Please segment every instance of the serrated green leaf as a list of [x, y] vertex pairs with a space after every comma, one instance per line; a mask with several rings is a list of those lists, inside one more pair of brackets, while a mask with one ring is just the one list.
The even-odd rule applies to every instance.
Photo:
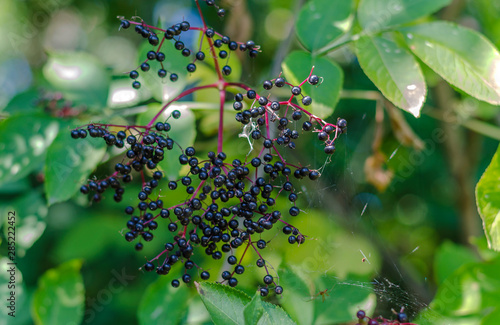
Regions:
[[221, 324], [245, 324], [244, 313], [245, 306], [252, 300], [246, 294], [236, 289], [220, 284], [204, 282], [196, 285], [199, 294], [213, 321], [216, 325]]
[[343, 82], [343, 73], [340, 67], [332, 61], [324, 57], [319, 57], [313, 56], [309, 53], [301, 51], [294, 51], [287, 56], [282, 64], [282, 69], [287, 80], [291, 83], [297, 85], [305, 79], [309, 74], [312, 67], [315, 66], [314, 73], [323, 78], [321, 84], [315, 86], [305, 83], [302, 87], [302, 93], [311, 97], [313, 101], [311, 105], [304, 108], [317, 116], [324, 119], [328, 117], [333, 113], [339, 98]]
[[451, 3], [451, 0], [418, 0], [420, 1], [404, 0], [397, 1], [389, 0], [361, 0], [358, 7], [358, 17], [360, 24], [367, 33], [375, 33], [388, 27], [407, 23], [435, 12]]
[[214, 323], [217, 324], [275, 324], [291, 325], [295, 323], [281, 307], [266, 302], [262, 302], [258, 293], [252, 299], [241, 291], [227, 286], [215, 283], [196, 283], [197, 290]]
[[337, 1], [325, 0], [313, 0], [306, 3], [301, 9], [295, 24], [297, 35], [301, 43], [310, 51], [322, 48], [348, 31], [352, 25], [352, 18], [351, 13], [353, 8], [353, 4], [351, 0], [341, 0]]
[[38, 283], [38, 287], [34, 295], [31, 308], [33, 318], [36, 325], [57, 325], [78, 324], [83, 320], [85, 291], [82, 278], [80, 271], [82, 264], [82, 260], [73, 260], [63, 264], [56, 268], [49, 270], [43, 274]]
[[0, 139], [2, 139], [2, 143], [0, 143], [0, 150], [2, 153], [0, 156], [0, 184], [11, 182], [19, 179], [25, 176], [38, 167], [44, 161], [46, 150], [58, 133], [60, 126], [57, 120], [44, 114], [18, 114], [0, 122]]
[[356, 51], [360, 65], [365, 73], [383, 94], [387, 98], [395, 105], [411, 113], [416, 117], [420, 117], [420, 111], [424, 103], [427, 90], [424, 78], [419, 65], [411, 53], [404, 48], [400, 47], [397, 43], [389, 39], [381, 37], [372, 37], [366, 36], [360, 38], [356, 43]]
[[73, 196], [78, 190], [91, 171], [94, 170], [103, 157], [106, 151], [106, 146], [102, 139], [96, 139], [88, 136], [83, 139], [73, 139], [70, 134], [70, 130], [63, 129], [49, 147], [47, 153], [45, 168], [45, 187], [47, 200], [49, 205], [67, 200]]
[[244, 310], [245, 325], [254, 325], [258, 324], [264, 313], [264, 309], [259, 292], [257, 292], [254, 296], [249, 304], [247, 304]]
[[[172, 180], [177, 179], [181, 166], [178, 159], [181, 152], [179, 146], [183, 149], [194, 144], [196, 134], [195, 117], [192, 111], [181, 104], [174, 104], [167, 108], [157, 120], [163, 122], [168, 119], [168, 123], [171, 125], [171, 130], [166, 134], [177, 143], [172, 150], [165, 150], [164, 159], [157, 165], [165, 172], [165, 176]], [[160, 110], [162, 106], [157, 104], [148, 105], [148, 111], [139, 115], [137, 121], [137, 125], [147, 125]], [[174, 119], [170, 117], [171, 113], [175, 110], [179, 110], [182, 116], [178, 119]]]
[[163, 324], [167, 322], [170, 324], [179, 324], [183, 318], [187, 311], [189, 292], [187, 286], [182, 286], [178, 288], [173, 288], [171, 285], [171, 280], [167, 277], [162, 277], [148, 286], [140, 302], [137, 312], [139, 323], [144, 325]]
[[272, 324], [285, 325], [292, 325], [296, 324], [286, 312], [279, 306], [266, 302], [261, 302], [264, 309], [264, 312], [258, 323], [260, 325]]
[[500, 104], [500, 53], [484, 36], [477, 32], [448, 22], [438, 21], [400, 29], [411, 51], [415, 54], [425, 63], [449, 83], [476, 98], [495, 105]]
[[478, 207], [478, 210], [483, 222], [483, 228], [490, 248], [496, 251], [500, 251], [500, 146], [499, 146], [489, 165], [476, 186], [476, 203]]
[[56, 52], [54, 53], [49, 53], [49, 58], [43, 69], [44, 76], [54, 90], [58, 91], [63, 93], [65, 99], [90, 106], [102, 107], [106, 105], [110, 78], [103, 64], [95, 57], [87, 53], [81, 52]]

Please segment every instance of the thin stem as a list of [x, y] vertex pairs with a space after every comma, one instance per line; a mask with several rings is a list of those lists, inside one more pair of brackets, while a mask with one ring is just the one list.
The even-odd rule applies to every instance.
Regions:
[[224, 89], [220, 89], [219, 92], [219, 99], [220, 103], [219, 112], [219, 118], [218, 139], [218, 144], [217, 151], [218, 153], [222, 152], [223, 146], [223, 125], [224, 105], [226, 90]]
[[356, 34], [345, 37], [338, 40], [329, 44], [322, 48], [313, 52], [313, 56], [319, 56], [331, 51], [335, 50], [341, 47], [359, 39], [362, 35], [361, 33], [357, 34]]
[[146, 128], [150, 129], [151, 127], [159, 116], [164, 112], [169, 105], [192, 93], [203, 89], [212, 88], [217, 88], [219, 84], [213, 83], [215, 84], [212, 84], [201, 86], [191, 88], [184, 91], [176, 97], [165, 104], [162, 108], [148, 124]]

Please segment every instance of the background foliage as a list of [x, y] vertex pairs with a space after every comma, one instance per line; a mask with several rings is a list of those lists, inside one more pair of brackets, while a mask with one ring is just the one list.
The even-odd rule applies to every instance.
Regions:
[[[499, 81], [500, 3], [485, 1], [419, 1], [417, 8], [412, 1], [251, 0], [221, 2], [230, 13], [222, 21], [213, 10], [205, 10], [209, 25], [237, 40], [254, 39], [263, 51], [255, 61], [232, 59], [232, 77], [256, 87], [283, 71], [289, 81], [299, 81], [314, 64], [325, 80], [321, 87], [304, 90], [316, 100], [314, 111], [332, 123], [340, 116], [348, 121], [348, 134], [337, 142], [337, 151], [318, 183], [302, 188], [308, 208], [297, 224], [312, 240], [295, 250], [278, 234], [266, 256], [278, 272], [285, 292], [282, 298], [270, 297], [263, 303], [255, 293], [261, 275], [251, 258], [247, 264], [252, 273], [241, 279], [240, 293], [222, 289], [208, 282], [201, 285], [205, 295], [198, 294], [195, 286], [172, 289], [170, 279], [139, 271], [146, 255], [152, 255], [158, 248], [149, 245], [139, 254], [122, 238], [123, 207], [133, 200], [129, 190], [121, 205], [108, 198], [93, 206], [76, 191], [92, 170], [100, 177], [108, 173], [118, 152], [106, 151], [100, 140], [86, 139], [76, 144], [69, 136], [70, 128], [92, 121], [121, 123], [128, 119], [147, 122], [165, 101], [190, 84], [214, 80], [209, 68], [201, 69], [188, 78], [183, 67], [187, 64], [179, 54], [168, 68], [180, 67], [178, 83], [164, 83], [153, 77], [143, 80], [140, 92], [132, 90], [126, 73], [135, 67], [147, 49], [132, 32], [119, 31], [116, 16], [141, 16], [144, 20], [166, 26], [186, 19], [197, 25], [198, 18], [190, 1], [80, 1], [76, 0], [26, 1], [0, 0], [0, 115], [0, 206], [2, 225], [2, 269], [6, 264], [7, 211], [16, 210], [17, 286], [17, 316], [14, 323], [2, 309], [0, 320], [15, 324], [121, 323], [126, 324], [164, 323], [166, 317], [175, 322], [195, 324], [208, 323], [230, 316], [214, 312], [218, 300], [245, 311], [236, 317], [261, 315], [261, 320], [274, 319], [302, 324], [352, 323], [359, 308], [391, 318], [391, 309], [405, 308], [414, 323], [489, 324], [500, 315], [500, 258], [498, 254], [499, 154], [492, 160], [500, 138], [499, 100]], [[185, 100], [192, 113], [179, 120], [187, 142], [195, 138], [198, 148], [217, 146], [217, 95], [206, 91]], [[226, 115], [227, 136], [224, 144], [229, 156], [245, 154], [249, 149], [231, 112]], [[308, 157], [311, 167], [321, 169], [327, 158], [312, 137], [297, 148], [296, 155]], [[473, 189], [491, 160], [491, 164], [477, 187], [477, 203], [486, 228], [483, 232]], [[6, 272], [0, 273], [0, 297], [7, 297]], [[78, 73], [78, 77], [69, 82], [66, 73]], [[290, 316], [267, 302], [280, 304]], [[207, 260], [214, 270], [221, 266]], [[327, 289], [329, 296], [317, 295]]]

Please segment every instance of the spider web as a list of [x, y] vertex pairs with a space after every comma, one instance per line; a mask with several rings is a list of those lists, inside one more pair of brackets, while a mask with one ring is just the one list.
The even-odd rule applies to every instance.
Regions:
[[[345, 143], [334, 155], [345, 155], [343, 165], [336, 160], [329, 157], [322, 161], [324, 155], [314, 153], [315, 168], [323, 172], [329, 169], [344, 170], [338, 179], [325, 179], [321, 177], [322, 182], [317, 182], [307, 187], [301, 188], [307, 199], [308, 205], [304, 210], [308, 211], [314, 209], [333, 210], [331, 217], [337, 222], [339, 218], [342, 219], [339, 224], [343, 225], [350, 234], [355, 242], [364, 238], [377, 243], [372, 251], [382, 250], [386, 252], [395, 250], [375, 231], [366, 232], [366, 228], [375, 229], [374, 225], [375, 221], [372, 216], [371, 208], [382, 208], [380, 201], [375, 194], [365, 193], [359, 193], [356, 183], [355, 178], [362, 177], [364, 160], [360, 162], [353, 159], [352, 154]], [[426, 289], [427, 283], [427, 277], [418, 281], [413, 279], [414, 275], [396, 257], [386, 253], [380, 253], [382, 266], [376, 271], [372, 281], [364, 281], [340, 280], [336, 285], [347, 286], [355, 286], [376, 294], [376, 308], [372, 316], [382, 316], [389, 319], [396, 319], [391, 310], [398, 312], [403, 307], [411, 322], [420, 313], [426, 311], [420, 318], [422, 324], [435, 324], [439, 318], [439, 314], [432, 311], [429, 304], [431, 298]], [[360, 246], [352, 248], [359, 254], [359, 262], [371, 264], [371, 251]], [[310, 271], [321, 273], [322, 276], [328, 276], [329, 268], [335, 268], [335, 265], [329, 267], [325, 262], [323, 270], [320, 266], [317, 271]], [[403, 257], [418, 253], [419, 245], [410, 250]], [[349, 143], [349, 137], [345, 134], [338, 142], [344, 142]], [[342, 207], [335, 209], [332, 205], [332, 199]], [[397, 147], [390, 158], [397, 154]], [[324, 241], [337, 240], [334, 238], [324, 239]], [[343, 299], [338, 294], [335, 299]], [[428, 296], [422, 299], [423, 294]], [[420, 284], [415, 288], [415, 283]], [[337, 217], [340, 213], [343, 217]]]

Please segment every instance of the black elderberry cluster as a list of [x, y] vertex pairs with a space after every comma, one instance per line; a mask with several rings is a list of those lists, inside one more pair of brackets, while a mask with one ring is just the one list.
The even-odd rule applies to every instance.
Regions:
[[[236, 257], [236, 250], [242, 247], [246, 253], [249, 248], [258, 254], [257, 266], [266, 268], [266, 274], [263, 279], [264, 285], [261, 289], [261, 295], [266, 296], [271, 288], [278, 294], [282, 293], [283, 289], [267, 269], [265, 261], [259, 251], [265, 249], [268, 243], [261, 238], [261, 234], [274, 228], [277, 223], [287, 236], [290, 244], [303, 244], [306, 238], [298, 229], [287, 223], [279, 210], [275, 209], [276, 201], [280, 195], [286, 194], [291, 204], [288, 215], [297, 216], [301, 210], [295, 205], [299, 195], [290, 180], [292, 170], [282, 162], [270, 154], [265, 154], [262, 159], [256, 156], [248, 162], [243, 162], [237, 159], [228, 164], [225, 153], [208, 152], [207, 159], [201, 160], [195, 157], [195, 149], [189, 146], [179, 157], [179, 164], [189, 166], [189, 173], [178, 180], [168, 182], [168, 189], [172, 191], [183, 190], [188, 194], [188, 199], [167, 208], [161, 199], [151, 196], [151, 189], [144, 188], [138, 195], [140, 201], [136, 208], [130, 206], [124, 211], [131, 216], [127, 223], [128, 232], [124, 235], [127, 241], [139, 240], [135, 248], [139, 250], [143, 247], [142, 241], [148, 242], [153, 239], [152, 230], [156, 230], [161, 219], [172, 234], [172, 240], [166, 243], [162, 252], [143, 266], [144, 271], [155, 271], [161, 275], [168, 274], [175, 264], [182, 264], [185, 270], [182, 281], [189, 284], [193, 276], [191, 269], [196, 268], [201, 279], [206, 280], [211, 274], [195, 263], [192, 259], [197, 251], [205, 254], [216, 260], [225, 259], [231, 269], [221, 272], [221, 278], [231, 286], [238, 285], [238, 276], [245, 272], [245, 268]], [[315, 172], [305, 168], [300, 168], [297, 175], [304, 176], [315, 179]], [[265, 174], [252, 181], [251, 177], [262, 166]], [[172, 280], [173, 287], [179, 286], [179, 280]]]
[[[121, 185], [120, 180], [124, 183], [128, 183], [132, 181], [131, 170], [142, 171], [144, 167], [150, 170], [157, 170], [157, 164], [164, 159], [164, 150], [172, 150], [175, 144], [174, 140], [168, 137], [168, 132], [171, 128], [169, 123], [158, 122], [155, 126], [157, 133], [153, 132], [137, 132], [136, 135], [126, 133], [127, 129], [116, 132], [116, 134], [109, 132], [107, 125], [93, 124], [89, 125], [84, 128], [75, 129], [71, 131], [71, 137], [75, 139], [82, 138], [86, 138], [87, 134], [94, 138], [103, 138], [108, 146], [114, 146], [118, 148], [128, 148], [125, 155], [128, 161], [123, 163], [117, 163], [115, 166], [115, 172], [108, 178], [98, 181], [90, 180], [87, 185], [83, 185], [79, 190], [84, 194], [95, 192], [92, 197], [93, 201], [98, 202], [102, 199], [102, 195], [106, 189], [111, 188], [115, 189], [114, 200], [120, 202], [124, 193], [124, 189]], [[158, 187], [158, 180], [162, 178], [162, 173], [158, 171], [153, 173], [153, 179], [146, 184], [145, 191], [151, 193], [151, 189]], [[176, 110], [172, 113], [172, 117], [176, 119], [180, 117], [180, 112]], [[163, 135], [163, 132], [167, 133], [167, 136]]]
[[[126, 183], [132, 180], [131, 174], [133, 170], [139, 172], [146, 177], [152, 177], [149, 181], [143, 180], [143, 186], [137, 197], [139, 201], [136, 206], [128, 206], [124, 211], [130, 217], [126, 224], [128, 231], [124, 236], [128, 242], [136, 241], [135, 249], [141, 250], [145, 242], [150, 242], [154, 237], [153, 233], [162, 223], [172, 234], [172, 240], [167, 242], [160, 254], [145, 264], [142, 269], [165, 275], [177, 264], [182, 264], [184, 269], [183, 282], [190, 283], [195, 274], [192, 269], [197, 270], [200, 278], [206, 280], [211, 274], [195, 263], [192, 258], [201, 252], [216, 260], [225, 259], [231, 268], [221, 273], [222, 280], [232, 286], [237, 286], [239, 276], [245, 272], [245, 268], [236, 256], [236, 250], [241, 247], [246, 251], [250, 249], [258, 254], [256, 265], [266, 270], [261, 291], [262, 296], [268, 295], [270, 289], [280, 295], [284, 290], [269, 271], [264, 258], [260, 253], [269, 243], [260, 236], [265, 232], [277, 227], [287, 236], [290, 244], [304, 244], [307, 237], [284, 219], [288, 218], [275, 208], [277, 198], [286, 196], [291, 204], [288, 214], [293, 217], [299, 215], [297, 187], [292, 183], [292, 173], [297, 180], [306, 177], [312, 180], [319, 178], [319, 173], [306, 167], [293, 168], [270, 151], [245, 162], [235, 159], [230, 163], [226, 162], [226, 154], [209, 152], [206, 159], [197, 159], [194, 147], [187, 147], [178, 158], [178, 164], [190, 166], [187, 175], [175, 181], [170, 181], [162, 189], [166, 191], [184, 190], [187, 194], [185, 201], [165, 204], [162, 198], [154, 192], [163, 180], [163, 174], [156, 166], [163, 158], [164, 149], [170, 150], [174, 148], [174, 141], [167, 136], [171, 124], [158, 122], [153, 129], [134, 135], [127, 135], [128, 129], [112, 134], [104, 126], [93, 124], [70, 132], [73, 138], [84, 138], [89, 134], [93, 137], [102, 137], [108, 145], [126, 149], [125, 157], [129, 160], [115, 164], [115, 173], [104, 180], [92, 181], [80, 188], [84, 194], [94, 191], [93, 201], [99, 201], [105, 190], [110, 187], [116, 190], [114, 199], [119, 202], [124, 190], [120, 182]], [[181, 283], [176, 279], [171, 282], [174, 288]], [[260, 170], [264, 173], [253, 180], [252, 176], [257, 175]], [[178, 118], [180, 113], [174, 110], [173, 117]], [[149, 173], [141, 173], [146, 169], [150, 169]]]
[[[246, 125], [256, 119], [257, 127], [252, 131], [250, 135], [253, 140], [263, 139], [263, 146], [266, 148], [272, 148], [275, 144], [279, 146], [285, 146], [294, 150], [296, 146], [294, 140], [298, 139], [300, 134], [297, 130], [293, 130], [289, 127], [292, 121], [300, 121], [304, 115], [304, 111], [310, 118], [302, 123], [302, 131], [313, 131], [317, 132], [318, 139], [325, 144], [324, 152], [327, 154], [333, 154], [335, 150], [334, 142], [339, 134], [345, 133], [347, 129], [347, 123], [345, 119], [338, 119], [337, 124], [332, 124], [324, 122], [322, 126], [320, 120], [299, 106], [291, 102], [294, 97], [301, 97], [300, 103], [305, 106], [309, 106], [312, 102], [311, 97], [303, 95], [301, 87], [292, 85], [287, 83], [284, 78], [278, 77], [274, 81], [268, 80], [264, 81], [263, 86], [264, 90], [270, 90], [275, 86], [280, 88], [286, 85], [291, 86], [291, 99], [285, 102], [275, 101], [268, 100], [269, 96], [259, 96], [254, 89], [249, 89], [245, 95], [240, 93], [236, 94], [234, 100], [233, 107], [237, 112], [235, 118], [238, 122]], [[275, 123], [280, 132], [276, 138], [271, 138], [263, 133], [260, 128], [266, 125], [266, 123]], [[320, 79], [317, 75], [312, 75], [306, 80], [312, 85], [317, 85]], [[248, 109], [244, 109], [244, 100], [246, 98], [253, 101]], [[319, 129], [314, 127], [317, 122], [320, 127]]]
[[[185, 57], [193, 57], [193, 61], [186, 66], [186, 70], [191, 73], [196, 72], [196, 61], [204, 61], [207, 55], [201, 47], [194, 54], [184, 43], [181, 39], [181, 33], [189, 31], [191, 27], [189, 22], [185, 21], [174, 25], [164, 30], [151, 28], [143, 22], [139, 24], [122, 18], [121, 23], [121, 28], [128, 29], [133, 23], [135, 26], [135, 31], [149, 42], [152, 46], [157, 48], [148, 52], [145, 59], [141, 64], [138, 69], [130, 71], [129, 76], [133, 81], [132, 86], [138, 90], [141, 86], [140, 82], [136, 79], [139, 77], [139, 69], [144, 72], [148, 72], [151, 68], [149, 61], [157, 60], [162, 67], [156, 72], [160, 78], [164, 78], [169, 74], [164, 67], [163, 62], [166, 58], [165, 53], [161, 52], [161, 48], [165, 40], [174, 42], [174, 47]], [[248, 51], [250, 57], [255, 58], [258, 54], [258, 48], [252, 40], [245, 43], [240, 43], [233, 41], [227, 36], [219, 36], [211, 27], [204, 30], [204, 36], [212, 40], [213, 50], [218, 49], [218, 58], [226, 60], [226, 64], [221, 69], [222, 74], [226, 76], [231, 74], [232, 70], [228, 63], [231, 52], [239, 49], [241, 51]], [[170, 72], [170, 80], [174, 82], [178, 80], [178, 74]], [[218, 9], [219, 16], [223, 17], [225, 14], [225, 9]], [[210, 7], [216, 4], [211, 0], [205, 1]], [[164, 35], [159, 37], [156, 31], [161, 31]]]

